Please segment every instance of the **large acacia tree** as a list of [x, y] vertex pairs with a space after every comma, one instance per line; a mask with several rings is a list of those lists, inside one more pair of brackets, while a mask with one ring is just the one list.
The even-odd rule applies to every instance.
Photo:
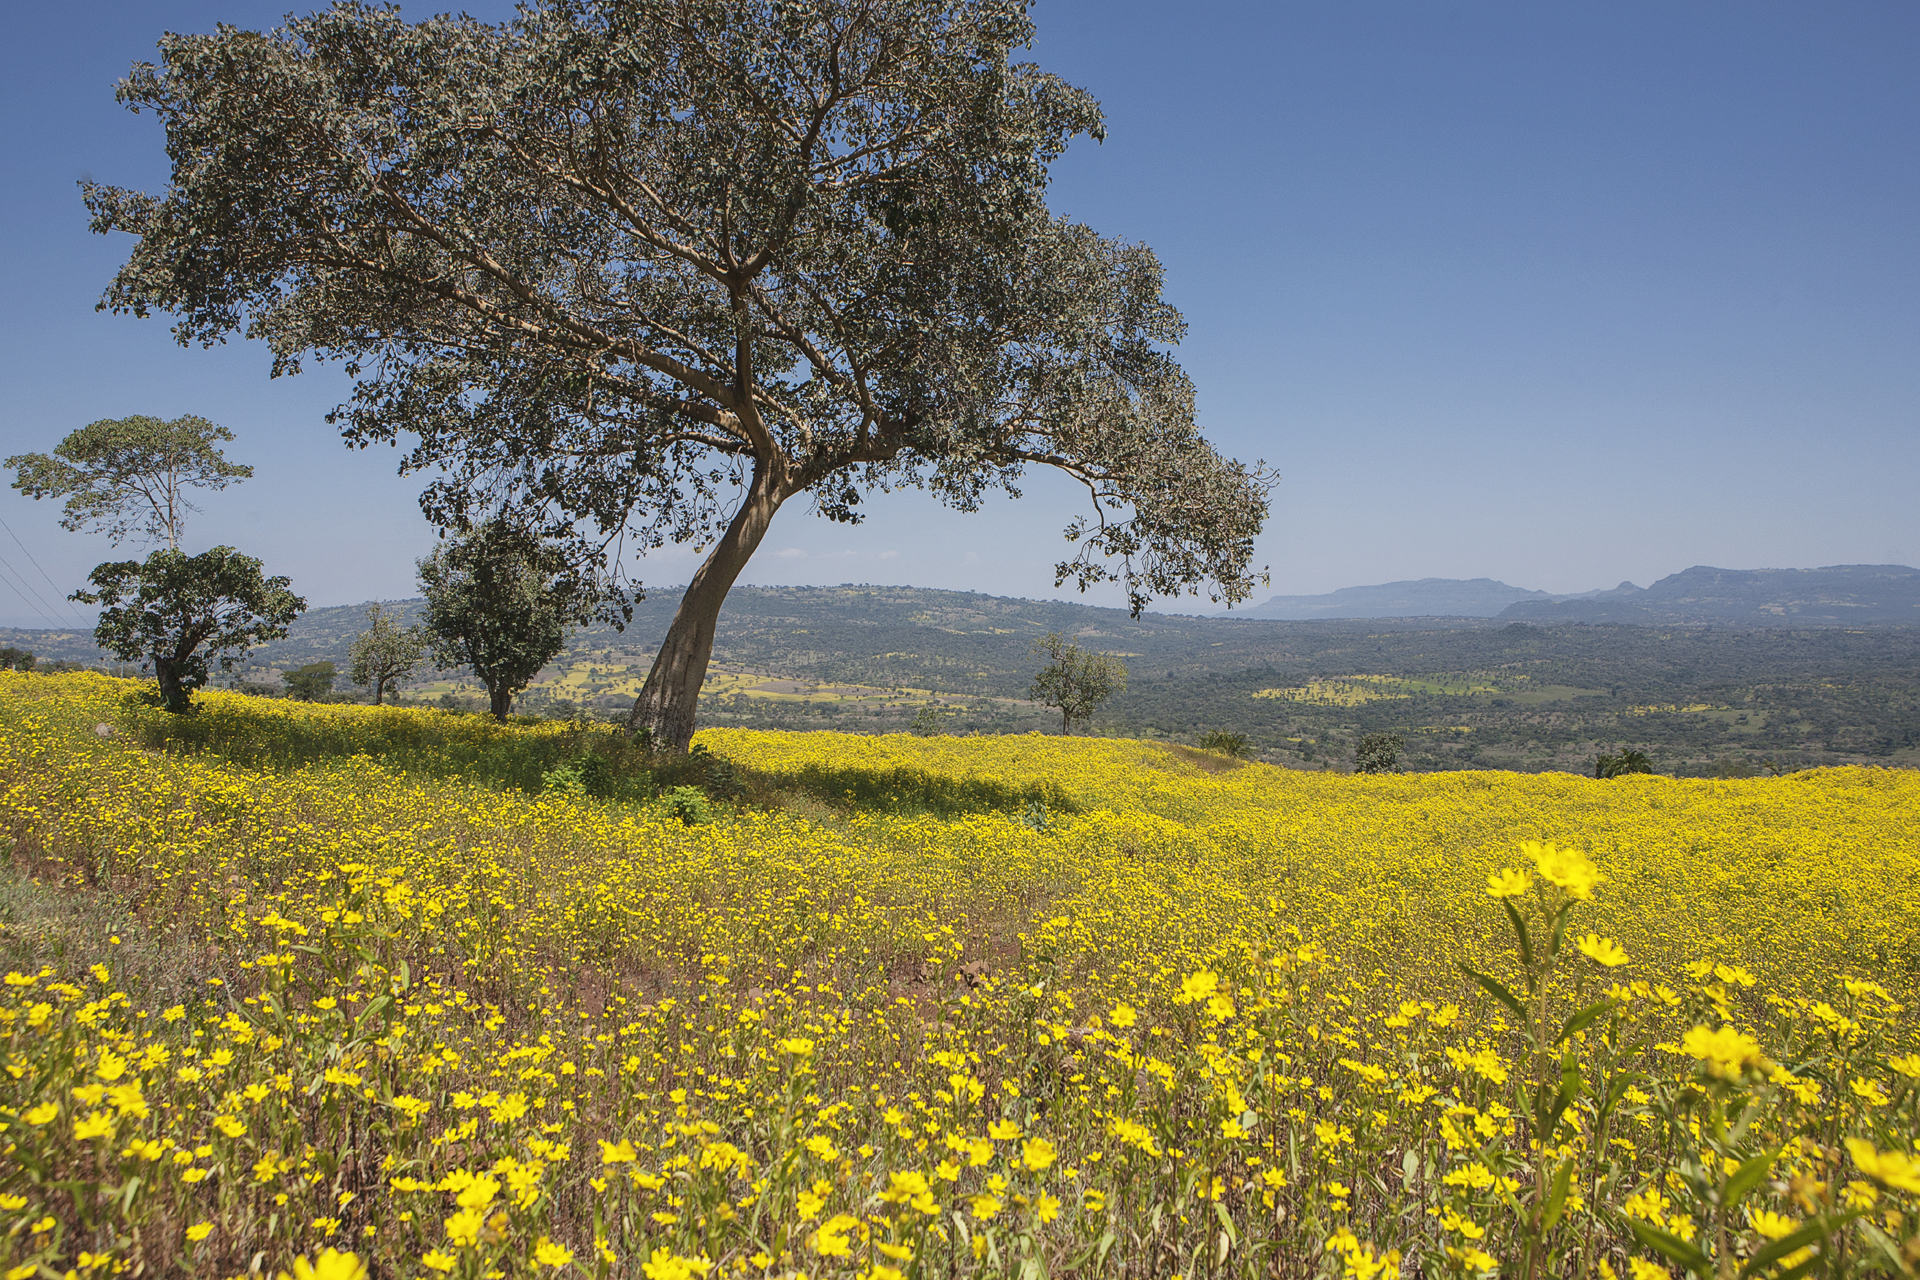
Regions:
[[403, 470], [441, 469], [421, 499], [430, 517], [452, 527], [503, 517], [571, 545], [577, 562], [602, 565], [615, 609], [633, 598], [617, 570], [624, 555], [675, 542], [707, 549], [631, 716], [665, 746], [687, 743], [722, 601], [783, 504], [804, 494], [818, 515], [855, 522], [863, 492], [914, 485], [965, 511], [1038, 465], [1066, 473], [1089, 493], [1056, 581], [1123, 583], [1135, 611], [1154, 596], [1199, 589], [1232, 604], [1252, 590], [1251, 546], [1266, 512], [1267, 474], [1218, 455], [1195, 429], [1193, 386], [1169, 353], [1184, 331], [1152, 252], [1051, 215], [1044, 200], [1049, 167], [1074, 135], [1103, 136], [1097, 102], [1014, 55], [1033, 35], [1025, 0], [544, 0], [501, 27], [457, 17], [410, 24], [389, 11], [346, 2], [275, 31], [165, 36], [158, 65], [137, 65], [119, 96], [163, 120], [174, 173], [165, 195], [87, 185], [95, 228], [139, 237], [102, 306], [172, 313], [183, 345], [242, 333], [268, 341], [279, 373], [313, 359], [340, 360], [358, 383], [334, 419], [352, 443], [411, 442]]

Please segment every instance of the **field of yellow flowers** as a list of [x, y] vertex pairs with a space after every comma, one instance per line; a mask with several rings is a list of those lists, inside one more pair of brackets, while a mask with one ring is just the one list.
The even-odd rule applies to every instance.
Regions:
[[[555, 786], [480, 784], [430, 760], [545, 758], [553, 728], [491, 727], [440, 712], [291, 707], [208, 693], [186, 742], [121, 681], [0, 673], [0, 800], [14, 876], [98, 914], [90, 942], [35, 953], [0, 989], [0, 1276], [151, 1275], [818, 1277], [1773, 1277], [1913, 1274], [1920, 1255], [1920, 1046], [1911, 1012], [1920, 978], [1920, 775], [1859, 769], [1730, 782], [1475, 773], [1389, 778], [1292, 773], [1139, 742], [1041, 737], [926, 738], [708, 731], [699, 742], [793, 804], [719, 805], [706, 823], [645, 797], [601, 802]], [[21, 955], [34, 941], [9, 921], [0, 941]]]

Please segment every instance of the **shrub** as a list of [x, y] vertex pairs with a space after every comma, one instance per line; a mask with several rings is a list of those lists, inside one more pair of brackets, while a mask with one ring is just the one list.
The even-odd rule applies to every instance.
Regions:
[[1596, 757], [1594, 765], [1594, 778], [1607, 779], [1633, 774], [1652, 774], [1653, 770], [1651, 759], [1645, 752], [1637, 749], [1623, 749], [1615, 753], [1602, 753]]
[[1379, 732], [1364, 735], [1356, 746], [1355, 757], [1355, 772], [1371, 774], [1398, 772], [1399, 753], [1404, 749], [1404, 739], [1400, 734]]
[[687, 826], [702, 825], [712, 820], [712, 809], [707, 795], [698, 788], [691, 786], [678, 786], [667, 792], [662, 799], [667, 811]]
[[1246, 754], [1248, 742], [1247, 735], [1221, 730], [1214, 730], [1201, 734], [1197, 745], [1202, 749], [1219, 752], [1233, 758], [1239, 758]]

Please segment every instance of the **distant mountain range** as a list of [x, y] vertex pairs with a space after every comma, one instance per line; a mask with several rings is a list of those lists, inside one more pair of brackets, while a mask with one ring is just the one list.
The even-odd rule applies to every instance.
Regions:
[[1528, 621], [1668, 625], [1714, 624], [1771, 627], [1920, 625], [1920, 570], [1900, 565], [1852, 565], [1807, 569], [1728, 570], [1699, 565], [1665, 578], [1644, 589], [1627, 582], [1610, 591], [1569, 599], [1522, 600], [1507, 607], [1497, 616]]
[[1278, 596], [1234, 616], [1280, 620], [1373, 619], [1424, 617], [1499, 618], [1545, 623], [1600, 623], [1642, 625], [1726, 625], [1759, 627], [1862, 626], [1920, 626], [1920, 570], [1900, 565], [1852, 565], [1807, 569], [1730, 570], [1698, 565], [1642, 588], [1625, 581], [1614, 589], [1559, 596], [1486, 578], [1463, 580], [1433, 578], [1349, 588], [1317, 596]]
[[1489, 578], [1468, 579], [1426, 578], [1375, 585], [1344, 588], [1324, 595], [1276, 596], [1248, 610], [1234, 610], [1231, 616], [1290, 621], [1416, 617], [1498, 617], [1508, 607], [1521, 602], [1550, 602], [1575, 598], [1522, 588]]

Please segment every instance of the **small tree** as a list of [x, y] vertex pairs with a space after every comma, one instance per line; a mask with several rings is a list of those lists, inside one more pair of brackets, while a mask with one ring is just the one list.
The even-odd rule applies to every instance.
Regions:
[[1398, 772], [1399, 756], [1405, 745], [1403, 737], [1395, 733], [1378, 732], [1364, 735], [1356, 746], [1355, 759], [1356, 772], [1372, 774]]
[[1127, 687], [1127, 673], [1124, 663], [1113, 655], [1085, 651], [1056, 632], [1036, 639], [1032, 651], [1051, 660], [1035, 677], [1029, 691], [1029, 699], [1060, 710], [1063, 717], [1063, 734], [1070, 734], [1074, 720], [1086, 721], [1101, 704]]
[[1652, 761], [1646, 752], [1630, 748], [1611, 753], [1604, 753], [1597, 755], [1594, 764], [1594, 778], [1599, 779], [1609, 779], [1630, 774], [1651, 774], [1653, 770]]
[[390, 685], [409, 679], [426, 654], [429, 641], [419, 627], [401, 627], [395, 615], [376, 602], [368, 610], [369, 628], [355, 637], [350, 646], [350, 678], [354, 684], [373, 686], [376, 704], [381, 706], [385, 689]]
[[33, 498], [66, 498], [62, 526], [70, 530], [102, 532], [114, 546], [132, 536], [177, 551], [186, 514], [197, 509], [185, 497], [191, 488], [219, 490], [253, 475], [253, 468], [227, 462], [216, 442], [235, 440], [232, 432], [193, 414], [170, 421], [138, 415], [122, 419], [97, 421], [68, 435], [52, 454], [18, 454], [5, 461], [17, 474], [13, 487]]
[[305, 665], [286, 672], [281, 676], [289, 697], [296, 700], [314, 702], [324, 701], [331, 693], [338, 674], [335, 664], [329, 660]]
[[29, 651], [10, 646], [0, 649], [0, 670], [10, 670], [22, 672], [34, 671], [35, 655]]
[[514, 699], [564, 647], [571, 624], [587, 621], [589, 598], [565, 576], [561, 556], [535, 538], [495, 520], [465, 536], [449, 540], [417, 564], [426, 604], [425, 628], [435, 661], [444, 668], [471, 668], [488, 691], [491, 715], [504, 721]]
[[1239, 758], [1246, 754], [1248, 743], [1247, 735], [1240, 733], [1223, 730], [1212, 730], [1201, 734], [1197, 745], [1202, 749], [1222, 753], [1231, 758]]
[[93, 589], [74, 592], [72, 600], [103, 606], [94, 635], [99, 646], [125, 661], [141, 660], [153, 667], [164, 707], [177, 714], [189, 710], [191, 692], [205, 686], [213, 660], [229, 671], [251, 645], [285, 636], [291, 622], [305, 607], [305, 600], [290, 593], [287, 577], [265, 577], [260, 561], [223, 546], [193, 557], [174, 549], [154, 551], [145, 561], [108, 562], [95, 568], [89, 578]]

